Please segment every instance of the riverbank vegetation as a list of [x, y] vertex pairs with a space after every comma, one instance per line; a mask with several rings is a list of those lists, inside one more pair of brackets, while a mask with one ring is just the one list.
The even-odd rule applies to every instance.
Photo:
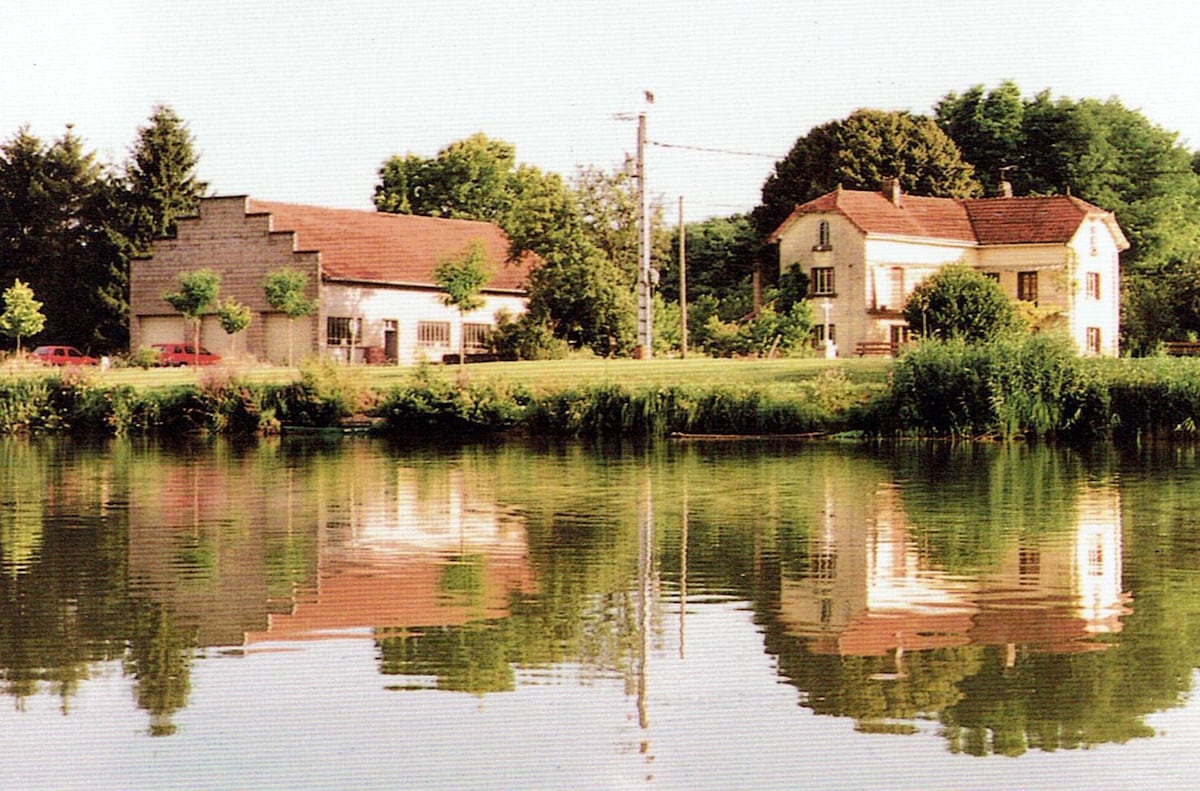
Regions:
[[273, 433], [290, 429], [366, 429], [396, 437], [521, 431], [544, 436], [594, 437], [659, 437], [673, 434], [790, 435], [851, 433], [864, 436], [1081, 440], [1159, 436], [1193, 437], [1200, 433], [1200, 359], [1083, 359], [1050, 335], [1027, 335], [973, 345], [958, 340], [926, 342], [912, 347], [897, 360], [579, 360], [471, 365], [466, 379], [449, 367], [385, 368], [310, 363], [298, 369], [265, 368], [54, 370], [25, 366], [0, 370], [0, 432], [99, 435], [173, 435], [186, 432], [240, 435]]

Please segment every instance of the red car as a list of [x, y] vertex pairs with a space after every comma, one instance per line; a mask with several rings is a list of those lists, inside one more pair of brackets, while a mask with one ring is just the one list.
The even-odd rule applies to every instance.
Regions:
[[58, 345], [46, 345], [35, 348], [32, 354], [39, 360], [45, 363], [58, 366], [79, 365], [94, 365], [99, 363], [99, 359], [84, 354], [74, 347]]
[[220, 361], [220, 356], [210, 352], [203, 347], [197, 347], [190, 343], [157, 343], [151, 347], [160, 353], [160, 363], [165, 366], [179, 366], [196, 364], [201, 365], [208, 365]]

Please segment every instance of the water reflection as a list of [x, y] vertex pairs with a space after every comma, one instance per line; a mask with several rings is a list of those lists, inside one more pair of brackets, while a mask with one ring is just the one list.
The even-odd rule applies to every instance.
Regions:
[[[357, 442], [332, 447], [293, 443], [84, 446], [49, 440], [0, 442], [0, 667], [4, 692], [20, 705], [34, 695], [54, 695], [67, 715], [82, 684], [127, 683], [154, 736], [177, 734], [177, 714], [193, 703], [192, 672], [207, 657], [299, 651], [312, 640], [361, 638], [374, 648], [378, 683], [399, 695], [436, 690], [488, 695], [530, 685], [579, 685], [603, 679], [622, 682], [640, 733], [636, 751], [653, 760], [657, 669], [668, 644], [675, 662], [688, 662], [688, 617], [730, 604], [753, 611], [762, 646], [804, 707], [824, 716], [852, 718], [860, 732], [904, 735], [933, 723], [950, 750], [979, 755], [1077, 747], [1154, 735], [1144, 716], [1184, 701], [1196, 663], [1200, 551], [1191, 535], [1196, 465], [1170, 461], [1174, 476], [1160, 482], [1162, 460], [1025, 447], [872, 449], [859, 447], [672, 444], [643, 449], [506, 444], [436, 450]], [[719, 699], [720, 691], [695, 678], [697, 701]], [[105, 675], [118, 662], [120, 679]]]

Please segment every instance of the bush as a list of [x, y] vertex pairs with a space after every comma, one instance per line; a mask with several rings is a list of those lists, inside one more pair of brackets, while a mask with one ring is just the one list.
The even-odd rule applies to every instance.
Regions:
[[1003, 437], [1102, 434], [1108, 430], [1111, 398], [1103, 381], [1082, 363], [1067, 340], [1052, 335], [1010, 336], [984, 344], [969, 344], [961, 339], [924, 341], [903, 356], [894, 369], [888, 411], [894, 416], [891, 430], [936, 436], [998, 436]]

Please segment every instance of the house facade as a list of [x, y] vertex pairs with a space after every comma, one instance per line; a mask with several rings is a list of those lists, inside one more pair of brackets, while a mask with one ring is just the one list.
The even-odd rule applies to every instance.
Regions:
[[905, 195], [893, 180], [879, 192], [838, 189], [798, 206], [769, 238], [778, 245], [781, 274], [796, 265], [810, 277], [809, 294], [813, 301], [818, 341], [826, 340], [826, 327], [840, 357], [862, 353], [866, 345], [901, 344], [921, 328], [908, 326], [901, 313], [908, 297], [917, 285], [949, 264], [963, 263], [996, 280], [1009, 297], [1032, 303], [1049, 324], [1063, 327], [1083, 355], [1117, 355], [1119, 350], [1120, 253], [1130, 247], [1113, 214], [1072, 196], [1012, 197], [973, 199], [934, 198]]
[[[224, 332], [214, 314], [202, 317], [201, 344], [224, 357], [245, 355], [278, 364], [313, 357], [400, 364], [441, 360], [444, 354], [457, 353], [464, 333], [468, 353], [483, 350], [501, 309], [515, 315], [525, 311], [525, 286], [531, 260], [509, 261], [509, 239], [500, 228], [490, 223], [257, 201], [244, 196], [202, 198], [196, 215], [178, 220], [176, 237], [157, 241], [149, 257], [133, 262], [130, 279], [131, 348], [136, 349], [158, 343], [192, 340], [183, 318], [162, 297], [178, 287], [179, 274], [207, 268], [221, 276], [220, 299], [232, 298], [250, 307], [254, 317], [246, 331], [233, 337]], [[432, 272], [441, 261], [464, 255], [475, 245], [482, 245], [493, 274], [483, 290], [484, 306], [460, 317], [458, 309], [444, 305]], [[283, 269], [296, 270], [308, 276], [309, 296], [319, 306], [313, 315], [292, 320], [267, 305], [262, 284], [269, 273]]]

